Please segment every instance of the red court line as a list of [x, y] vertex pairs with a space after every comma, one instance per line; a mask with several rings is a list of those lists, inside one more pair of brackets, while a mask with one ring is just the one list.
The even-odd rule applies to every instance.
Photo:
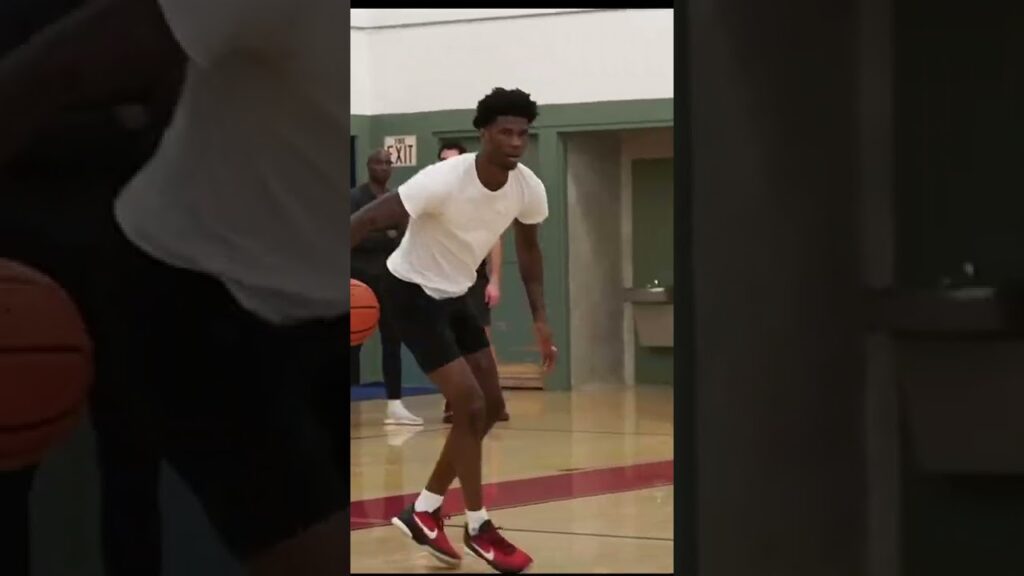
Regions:
[[[493, 510], [631, 491], [674, 484], [674, 460], [663, 461], [616, 467], [587, 470], [519, 480], [504, 481], [483, 485], [485, 504], [489, 510]], [[419, 493], [412, 493], [351, 502], [351, 529], [356, 530], [387, 525], [394, 516], [416, 499]], [[443, 514], [460, 514], [465, 512], [461, 488], [453, 488], [446, 497], [443, 508]]]

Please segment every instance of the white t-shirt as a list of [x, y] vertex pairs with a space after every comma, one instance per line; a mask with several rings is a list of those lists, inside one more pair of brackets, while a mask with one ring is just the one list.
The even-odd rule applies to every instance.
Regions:
[[387, 260], [388, 269], [398, 278], [421, 286], [427, 294], [437, 299], [454, 298], [466, 293], [476, 280], [476, 270], [503, 233], [515, 219], [527, 224], [538, 224], [548, 217], [548, 207], [545, 186], [529, 168], [521, 164], [510, 172], [507, 183], [499, 191], [490, 191], [480, 183], [475, 166], [476, 153], [468, 153], [428, 166], [400, 187], [397, 192], [410, 216], [409, 226], [400, 245]]
[[143, 250], [171, 265], [208, 273], [221, 279], [244, 307], [274, 323], [340, 316], [348, 309], [347, 190], [348, 129], [347, 86], [343, 70], [350, 44], [341, 24], [349, 3], [332, 0], [159, 0], [168, 24], [190, 60], [179, 105], [155, 155], [122, 192], [115, 206], [116, 218], [127, 236]]

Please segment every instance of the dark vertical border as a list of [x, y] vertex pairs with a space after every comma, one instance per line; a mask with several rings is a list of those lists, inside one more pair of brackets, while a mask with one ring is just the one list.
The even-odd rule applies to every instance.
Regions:
[[689, 2], [684, 0], [674, 11], [675, 23], [675, 95], [677, 128], [675, 132], [676, 186], [677, 193], [675, 227], [676, 287], [674, 329], [677, 336], [674, 371], [676, 384], [674, 397], [676, 486], [675, 559], [676, 572], [688, 576], [696, 576], [698, 572], [698, 500], [696, 442], [696, 415], [694, 325], [692, 202], [693, 177], [692, 170], [691, 97], [689, 13]]
[[[345, 181], [352, 182], [356, 179], [352, 171], [355, 158], [355, 139], [360, 135], [353, 133], [351, 123], [351, 74], [350, 67], [351, 63], [350, 42], [345, 45], [349, 48], [339, 53], [338, 72], [344, 79], [342, 85], [344, 107], [350, 110], [350, 115], [343, 120], [345, 129], [349, 135], [345, 140], [346, 149], [338, 160], [346, 173]], [[350, 481], [351, 473], [349, 469], [341, 477], [341, 487], [343, 494], [348, 495], [345, 506], [346, 523], [350, 525], [350, 514], [351, 498]], [[339, 574], [351, 574], [350, 532], [347, 532], [339, 545], [343, 547], [345, 562]], [[351, 7], [350, 0], [334, 0], [345, 4], [349, 9], [344, 11], [344, 16], [338, 24], [341, 30], [351, 30], [350, 11]], [[351, 463], [351, 441], [342, 436], [339, 448], [343, 453], [343, 461]], [[337, 424], [344, 429], [351, 430], [351, 409], [338, 411], [344, 414], [343, 421]], [[345, 257], [345, 268], [349, 270], [351, 246], [343, 246]], [[349, 358], [347, 354], [344, 359], [345, 373], [349, 373]], [[341, 190], [337, 193], [346, 195], [346, 206], [348, 206], [347, 198], [348, 190]], [[342, 225], [346, 231], [350, 225], [347, 219]]]

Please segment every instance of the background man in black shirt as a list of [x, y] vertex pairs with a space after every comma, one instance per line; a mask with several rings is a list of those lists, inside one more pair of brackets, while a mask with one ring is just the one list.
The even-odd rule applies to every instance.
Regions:
[[[382, 306], [379, 330], [382, 347], [383, 375], [387, 394], [388, 404], [384, 423], [399, 425], [423, 425], [423, 420], [409, 412], [402, 402], [401, 340], [389, 319], [387, 309]], [[386, 260], [398, 246], [402, 237], [404, 229], [391, 229], [372, 233], [358, 246], [352, 249], [351, 277], [368, 285], [376, 294], [380, 294], [380, 283], [385, 271]], [[350, 192], [351, 214], [356, 212], [389, 190], [387, 185], [392, 173], [392, 161], [386, 150], [380, 149], [372, 152], [367, 161], [369, 180], [355, 188]], [[360, 384], [360, 357], [362, 346], [351, 347], [351, 385]]]

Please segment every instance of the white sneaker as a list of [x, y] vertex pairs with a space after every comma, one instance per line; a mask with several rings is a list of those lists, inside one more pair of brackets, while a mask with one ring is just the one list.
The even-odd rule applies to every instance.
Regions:
[[423, 419], [414, 415], [407, 410], [400, 400], [392, 400], [388, 402], [388, 406], [384, 423], [387, 425], [404, 425], [419, 426], [424, 424]]

